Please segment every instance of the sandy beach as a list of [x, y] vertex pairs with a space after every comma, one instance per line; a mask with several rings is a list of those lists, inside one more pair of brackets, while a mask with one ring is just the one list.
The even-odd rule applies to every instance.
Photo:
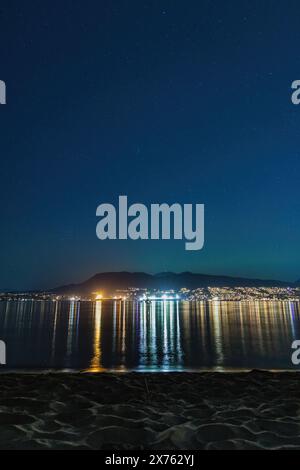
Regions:
[[64, 373], [36, 374], [0, 374], [0, 449], [164, 449], [300, 449], [300, 386], [298, 373], [273, 373], [253, 371], [248, 373], [177, 373], [143, 374], [134, 373], [112, 374], [108, 373], [94, 374], [81, 373], [71, 374]]

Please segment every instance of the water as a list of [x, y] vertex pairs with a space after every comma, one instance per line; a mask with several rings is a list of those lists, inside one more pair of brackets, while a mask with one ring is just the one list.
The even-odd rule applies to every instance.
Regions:
[[1, 366], [0, 370], [11, 369], [65, 369], [97, 371], [114, 370], [158, 371], [213, 370], [249, 369], [253, 368], [274, 369], [298, 369], [291, 363], [291, 344], [293, 340], [300, 339], [300, 304], [295, 302], [184, 302], [174, 301], [143, 303], [112, 301], [82, 302], [57, 302], [15, 301], [13, 302], [0, 302], [0, 339], [6, 341], [6, 366]]

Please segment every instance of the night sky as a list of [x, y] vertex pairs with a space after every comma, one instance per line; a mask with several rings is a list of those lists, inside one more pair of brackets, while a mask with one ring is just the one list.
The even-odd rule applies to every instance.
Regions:
[[[300, 1], [234, 0], [227, 1], [183, 0], [12, 1], [0, 0], [0, 77], [7, 85], [7, 105], [0, 105], [1, 177], [0, 289], [46, 288], [65, 283], [82, 281], [97, 272], [122, 270], [154, 272], [167, 271], [187, 271], [291, 280], [300, 279], [300, 107], [291, 104], [291, 82], [300, 78]], [[103, 202], [116, 203], [120, 194], [128, 195], [129, 203], [205, 203], [205, 245], [202, 251], [185, 251], [183, 241], [101, 241], [96, 238], [96, 207]]]

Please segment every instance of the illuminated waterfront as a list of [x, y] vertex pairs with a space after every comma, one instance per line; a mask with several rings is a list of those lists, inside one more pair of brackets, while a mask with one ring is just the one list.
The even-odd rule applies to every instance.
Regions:
[[87, 370], [91, 371], [118, 370], [154, 371], [211, 369], [215, 370], [261, 368], [268, 369], [282, 369], [295, 368], [291, 363], [291, 344], [293, 340], [300, 339], [300, 305], [296, 302], [283, 301], [223, 302], [218, 301], [204, 302], [162, 301], [141, 302], [99, 301], [94, 302], [64, 301], [52, 301], [0, 302], [0, 338], [7, 343], [7, 369], [22, 368]]

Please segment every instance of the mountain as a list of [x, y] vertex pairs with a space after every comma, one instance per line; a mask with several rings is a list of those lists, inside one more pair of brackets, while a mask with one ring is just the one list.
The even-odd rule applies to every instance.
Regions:
[[106, 294], [111, 294], [117, 289], [126, 289], [131, 287], [168, 290], [166, 289], [176, 289], [184, 287], [191, 289], [202, 287], [226, 287], [287, 287], [294, 284], [273, 280], [267, 280], [253, 279], [225, 276], [200, 274], [188, 272], [176, 273], [168, 272], [155, 274], [153, 275], [141, 272], [109, 272], [105, 273], [99, 273], [87, 280], [81, 283], [61, 286], [51, 290], [58, 294], [67, 294], [86, 295], [96, 291], [100, 291]]

